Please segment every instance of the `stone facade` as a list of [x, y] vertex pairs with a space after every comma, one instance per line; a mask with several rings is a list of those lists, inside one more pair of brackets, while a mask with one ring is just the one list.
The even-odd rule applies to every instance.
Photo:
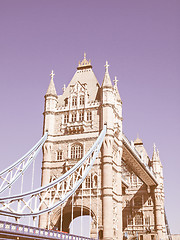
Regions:
[[[92, 221], [91, 236], [96, 238], [96, 233], [99, 232], [99, 237], [105, 239], [121, 239], [126, 238], [131, 239], [135, 238], [152, 240], [155, 239], [167, 239], [164, 212], [164, 195], [162, 165], [160, 161], [159, 154], [155, 147], [152, 158], [150, 159], [143, 145], [142, 141], [138, 138], [133, 144], [133, 146], [142, 158], [145, 165], [153, 170], [157, 180], [156, 186], [148, 186], [144, 182], [143, 177], [138, 175], [127, 161], [123, 154], [122, 111], [122, 103], [117, 86], [117, 81], [116, 76], [113, 85], [109, 75], [107, 61], [105, 67], [105, 73], [102, 85], [101, 87], [93, 72], [91, 62], [86, 59], [86, 54], [80, 63], [74, 76], [67, 87], [63, 86], [63, 94], [59, 96], [57, 95], [54, 83], [54, 74], [52, 71], [50, 84], [45, 97], [44, 122], [44, 132], [48, 130], [48, 139], [43, 148], [42, 179], [42, 185], [45, 185], [62, 175], [81, 159], [94, 143], [102, 129], [104, 124], [107, 123], [107, 132], [103, 143], [102, 150], [97, 159], [90, 174], [73, 198], [69, 199], [66, 204], [52, 212], [50, 216], [45, 214], [40, 217], [39, 224], [40, 227], [47, 228], [49, 218], [51, 227], [54, 227], [60, 230], [67, 231], [72, 218], [72, 203], [74, 208], [73, 218], [83, 214], [92, 216]], [[83, 188], [83, 208], [82, 205], [82, 186]]]

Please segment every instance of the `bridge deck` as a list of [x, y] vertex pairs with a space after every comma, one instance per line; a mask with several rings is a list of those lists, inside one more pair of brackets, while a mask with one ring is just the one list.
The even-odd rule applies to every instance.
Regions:
[[20, 224], [17, 224], [9, 222], [1, 221], [0, 219], [0, 239], [17, 239], [21, 240], [30, 239], [50, 239], [54, 240], [58, 239], [63, 240], [93, 240], [95, 239], [83, 237], [70, 234], [58, 231], [49, 230], [45, 229], [41, 229], [36, 227], [28, 226]]
[[148, 166], [142, 161], [141, 157], [134, 147], [124, 135], [123, 136], [123, 153], [122, 157], [125, 161], [132, 169], [134, 172], [146, 185], [151, 186], [157, 186], [157, 183], [156, 178], [154, 174]]

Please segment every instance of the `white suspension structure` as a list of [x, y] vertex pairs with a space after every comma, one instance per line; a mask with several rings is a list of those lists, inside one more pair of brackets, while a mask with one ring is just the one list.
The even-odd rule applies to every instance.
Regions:
[[[32, 149], [21, 158], [18, 160], [13, 164], [11, 166], [0, 172], [0, 180], [2, 180], [0, 183], [0, 193], [4, 192], [6, 189], [11, 187], [13, 183], [15, 183], [18, 178], [22, 176], [27, 169], [34, 160], [41, 149], [43, 145], [47, 138], [48, 134], [47, 131], [44, 135]], [[22, 190], [22, 187], [21, 188]]]
[[[39, 188], [38, 189], [21, 194], [17, 195], [4, 197], [0, 198], [0, 214], [3, 215], [12, 217], [17, 218], [29, 216], [37, 216], [51, 211], [60, 205], [62, 205], [66, 201], [72, 196], [73, 196], [76, 191], [83, 182], [90, 171], [95, 161], [98, 156], [102, 143], [106, 133], [106, 124], [101, 133], [96, 141], [92, 147], [84, 157], [73, 167], [67, 172], [59, 178], [51, 182], [47, 185]], [[36, 150], [35, 153], [30, 152], [24, 156], [28, 155], [30, 159], [31, 153], [33, 156], [38, 154]], [[48, 137], [46, 133], [43, 140]], [[31, 163], [29, 163], [23, 165], [27, 165]], [[19, 174], [21, 172], [19, 168]], [[26, 167], [23, 171], [25, 171]]]

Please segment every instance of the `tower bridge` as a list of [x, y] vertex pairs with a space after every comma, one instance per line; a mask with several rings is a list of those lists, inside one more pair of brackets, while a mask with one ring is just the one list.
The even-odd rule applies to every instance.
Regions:
[[[0, 214], [16, 219], [16, 223], [0, 222], [1, 237], [8, 239], [13, 236], [24, 239], [32, 237], [28, 226], [19, 226], [23, 230], [20, 234], [17, 229], [21, 218], [31, 217], [35, 225], [38, 221], [38, 228], [31, 230], [37, 232], [36, 239], [52, 239], [83, 239], [83, 216], [89, 216], [91, 220], [89, 238], [114, 239], [166, 240], [171, 238], [164, 209], [164, 198], [163, 171], [158, 150], [154, 147], [153, 156], [149, 157], [141, 139], [137, 138], [134, 142], [128, 140], [122, 131], [122, 102], [117, 85], [118, 81], [115, 77], [113, 86], [109, 73], [109, 65], [106, 61], [104, 78], [101, 86], [92, 69], [91, 61], [86, 59], [84, 54], [84, 60], [80, 61], [75, 74], [67, 87], [64, 85], [62, 95], [57, 95], [54, 80], [54, 71], [50, 75], [50, 83], [45, 97], [43, 137], [27, 154], [0, 173], [0, 193]], [[23, 184], [23, 178], [29, 166], [33, 164], [38, 153], [41, 148], [43, 149], [42, 173], [41, 187], [19, 194], [4, 196], [3, 193], [8, 189], [13, 188], [15, 183], [21, 178]], [[77, 227], [74, 223], [76, 217], [80, 217], [79, 224], [79, 238], [75, 233]], [[59, 231], [53, 233], [52, 228]]]

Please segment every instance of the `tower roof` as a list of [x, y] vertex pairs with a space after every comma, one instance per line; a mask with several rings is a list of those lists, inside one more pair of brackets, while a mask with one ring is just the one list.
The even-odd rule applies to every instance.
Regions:
[[105, 67], [105, 73], [102, 85], [102, 87], [105, 87], [112, 88], [112, 84], [109, 74], [108, 69], [109, 65], [107, 60], [106, 62]]
[[69, 84], [64, 90], [64, 93], [61, 95], [59, 100], [64, 99], [68, 97], [70, 92], [71, 86], [73, 86], [78, 82], [83, 85], [84, 84], [86, 84], [86, 88], [88, 89], [89, 96], [89, 100], [92, 101], [93, 101], [96, 99], [100, 86], [98, 81], [92, 69], [91, 61], [89, 60], [88, 62], [86, 59], [86, 54], [84, 54], [84, 59], [80, 62], [79, 63], [77, 70]]
[[50, 95], [48, 94], [53, 95], [57, 96], [56, 88], [55, 87], [54, 80], [53, 80], [55, 73], [54, 75], [53, 69], [50, 75], [51, 77], [50, 83], [48, 89], [46, 93], [46, 95]]

